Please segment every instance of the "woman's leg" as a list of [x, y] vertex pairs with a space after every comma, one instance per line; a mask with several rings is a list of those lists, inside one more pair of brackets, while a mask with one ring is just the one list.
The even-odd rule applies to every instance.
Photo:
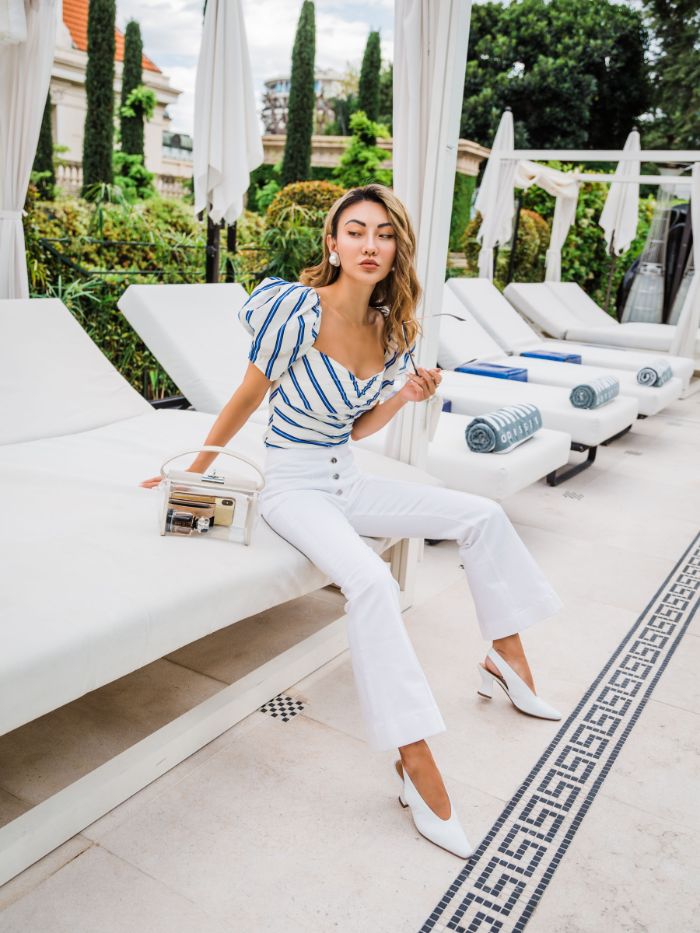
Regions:
[[[519, 634], [524, 629], [556, 612], [561, 603], [518, 536], [500, 505], [488, 499], [441, 487], [390, 481], [365, 475], [355, 488], [347, 509], [348, 518], [359, 534], [375, 536], [421, 537], [456, 540], [476, 608], [478, 622], [483, 636], [534, 691], [534, 686]], [[441, 778], [426, 742], [416, 742], [399, 749], [402, 761], [418, 791], [429, 806], [443, 819], [449, 817], [449, 800]], [[487, 657], [484, 665], [495, 674], [494, 666]]]
[[365, 475], [355, 488], [346, 513], [354, 528], [362, 535], [389, 535], [456, 540], [475, 605], [481, 633], [505, 657], [512, 660], [516, 671], [529, 675], [519, 635], [527, 627], [551, 615], [561, 607], [560, 601], [520, 539], [501, 506], [489, 499], [435, 486], [390, 481]]
[[363, 542], [344, 515], [342, 503], [337, 503], [331, 494], [309, 490], [294, 490], [270, 497], [260, 505], [263, 517], [274, 530], [305, 554], [331, 579], [339, 585], [346, 597], [347, 627], [353, 669], [361, 708], [366, 725], [369, 742], [375, 749], [384, 750], [408, 744], [445, 730], [445, 725], [407, 634], [400, 611], [398, 587], [386, 563]]

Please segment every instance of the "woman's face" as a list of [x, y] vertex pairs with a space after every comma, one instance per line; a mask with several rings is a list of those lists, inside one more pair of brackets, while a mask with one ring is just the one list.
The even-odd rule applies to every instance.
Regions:
[[340, 268], [345, 275], [359, 282], [374, 284], [384, 279], [390, 273], [396, 254], [396, 240], [394, 228], [384, 207], [373, 201], [361, 201], [347, 207], [338, 215], [336, 239], [329, 235], [327, 239], [329, 251], [336, 250], [340, 259]]

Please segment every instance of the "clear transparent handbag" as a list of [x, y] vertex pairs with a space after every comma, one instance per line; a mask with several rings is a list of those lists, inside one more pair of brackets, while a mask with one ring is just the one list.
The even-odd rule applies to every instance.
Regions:
[[[253, 461], [226, 448], [215, 446], [204, 446], [195, 450], [184, 451], [164, 461], [160, 471], [162, 479], [161, 487], [160, 535], [174, 535], [203, 536], [232, 541], [248, 545], [257, 512], [257, 498], [264, 485], [264, 476], [259, 466]], [[258, 474], [258, 480], [221, 473], [213, 469], [206, 473], [199, 474], [181, 470], [166, 470], [167, 465], [178, 458], [201, 452], [213, 452], [226, 455], [246, 464]]]

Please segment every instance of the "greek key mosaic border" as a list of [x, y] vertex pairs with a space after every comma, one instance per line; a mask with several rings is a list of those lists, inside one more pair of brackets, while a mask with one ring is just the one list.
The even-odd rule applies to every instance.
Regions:
[[700, 604], [700, 533], [683, 555], [502, 812], [488, 834], [427, 919], [420, 932], [453, 931], [460, 933], [517, 933], [525, 927], [648, 700]]

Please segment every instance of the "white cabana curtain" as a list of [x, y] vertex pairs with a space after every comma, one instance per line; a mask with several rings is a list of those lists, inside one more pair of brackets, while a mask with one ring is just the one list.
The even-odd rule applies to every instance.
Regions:
[[0, 47], [4, 44], [12, 44], [26, 41], [27, 35], [27, 27], [24, 0], [0, 0]]
[[215, 223], [224, 220], [231, 225], [243, 211], [243, 197], [249, 185], [250, 172], [263, 162], [263, 150], [254, 92], [241, 0], [208, 0], [196, 77], [193, 145], [194, 197], [194, 212], [207, 211]]
[[515, 207], [513, 191], [516, 163], [512, 160], [502, 160], [501, 153], [514, 149], [514, 137], [513, 118], [510, 110], [506, 110], [501, 118], [475, 202], [475, 210], [481, 214], [482, 222], [476, 238], [481, 244], [478, 260], [479, 277], [493, 280], [494, 246], [504, 244], [511, 240]]
[[693, 166], [692, 174], [690, 206], [693, 235], [693, 260], [695, 272], [686, 296], [677, 324], [670, 351], [670, 354], [694, 358], [697, 339], [700, 326], [700, 163], [696, 162]]
[[[396, 0], [394, 43], [393, 189], [407, 207], [417, 234], [417, 273], [423, 289], [423, 299], [417, 315], [425, 320], [416, 360], [423, 366], [434, 366], [437, 355], [437, 329], [430, 326], [430, 315], [440, 309], [447, 253], [469, 28], [470, 0]], [[415, 406], [416, 411], [424, 420], [409, 427], [407, 418], [395, 419], [398, 425], [386, 453], [416, 462], [425, 454], [428, 406]]]
[[[54, 52], [57, 15], [57, 0], [24, 0], [26, 40], [9, 42], [10, 30], [6, 30], [5, 44], [0, 45], [0, 298], [24, 298], [29, 297], [22, 213], [37, 145], [49, 84]], [[8, 7], [6, 21], [14, 23], [15, 35], [23, 35], [23, 29], [17, 27], [17, 10], [11, 15]]]
[[[430, 315], [440, 310], [446, 264], [469, 29], [471, 0], [395, 0], [393, 138], [393, 190], [407, 207], [417, 234], [417, 274], [423, 288], [423, 299], [417, 313], [423, 324], [423, 334], [418, 343], [416, 358], [420, 365], [433, 366], [437, 356], [437, 329], [431, 325]], [[426, 463], [431, 411], [435, 413], [434, 405], [409, 406], [394, 420], [385, 447], [385, 453], [420, 466]], [[420, 543], [414, 539], [402, 543], [392, 557], [392, 569], [403, 590], [403, 607], [411, 603], [415, 569], [421, 551]]]
[[513, 117], [511, 111], [505, 111], [501, 119], [474, 207], [482, 216], [482, 223], [477, 237], [482, 243], [478, 259], [479, 277], [493, 279], [494, 247], [508, 242], [512, 239], [514, 208], [513, 187], [526, 189], [535, 184], [552, 194], [556, 199], [550, 242], [546, 259], [546, 281], [559, 281], [561, 277], [561, 250], [569, 230], [575, 219], [579, 187], [576, 176], [527, 160], [516, 161], [502, 158], [501, 154], [514, 149]]
[[527, 160], [518, 162], [514, 180], [515, 186], [526, 190], [533, 185], [537, 185], [555, 197], [555, 206], [550, 237], [550, 241], [546, 256], [546, 264], [545, 281], [561, 281], [561, 251], [569, 231], [575, 219], [579, 190], [579, 185], [575, 174], [562, 172], [556, 169]]
[[[604, 230], [606, 243], [610, 254], [620, 255], [628, 249], [636, 235], [638, 220], [639, 196], [639, 183], [621, 180], [640, 175], [640, 160], [632, 160], [619, 162], [613, 177], [622, 181], [612, 181], [598, 225]], [[628, 136], [623, 151], [628, 153], [641, 151], [640, 136], [638, 130], [632, 130]]]

